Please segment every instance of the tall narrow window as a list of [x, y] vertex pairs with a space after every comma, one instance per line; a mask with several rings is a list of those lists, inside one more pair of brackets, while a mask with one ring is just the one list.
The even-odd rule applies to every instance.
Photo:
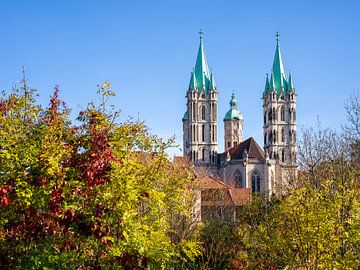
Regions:
[[257, 192], [258, 193], [260, 192], [261, 182], [261, 178], [258, 172], [254, 172], [252, 175], [251, 179], [251, 183], [252, 191], [253, 193]]
[[204, 120], [205, 120], [206, 116], [205, 113], [206, 111], [205, 106], [202, 106], [201, 111], [201, 119]]
[[290, 107], [289, 110], [289, 121], [292, 121], [292, 113]]
[[235, 179], [235, 187], [238, 188], [244, 188], [244, 185], [243, 180], [241, 174], [242, 173], [238, 170], [236, 170], [234, 175]]
[[281, 131], [281, 141], [284, 142], [285, 142], [285, 135], [284, 128], [282, 128]]
[[284, 107], [281, 107], [281, 121], [285, 121], [285, 112]]
[[276, 143], [277, 139], [277, 135], [275, 130], [273, 130], [273, 139], [274, 145]]
[[282, 149], [282, 157], [281, 158], [282, 162], [285, 162], [285, 151], [286, 150]]
[[203, 147], [202, 152], [202, 161], [205, 161], [205, 150]]
[[265, 133], [264, 136], [264, 145], [266, 145], [266, 141], [268, 140], [266, 140], [267, 136], [267, 133]]
[[213, 125], [212, 132], [212, 140], [214, 143], [215, 139], [215, 128], [213, 124], [212, 127]]
[[210, 123], [209, 128], [209, 130], [211, 142], [213, 141], [212, 138], [212, 130], [211, 126], [212, 126]]
[[266, 115], [267, 113], [265, 111], [264, 116], [264, 124], [266, 124]]
[[273, 108], [272, 111], [272, 117], [275, 122], [276, 120], [276, 115], [275, 108]]
[[205, 142], [205, 125], [202, 125], [202, 142]]

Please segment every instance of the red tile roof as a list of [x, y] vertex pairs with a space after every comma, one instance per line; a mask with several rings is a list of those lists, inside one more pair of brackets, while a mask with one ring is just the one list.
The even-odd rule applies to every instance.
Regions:
[[229, 152], [232, 160], [233, 159], [242, 159], [245, 150], [247, 151], [248, 155], [249, 158], [262, 159], [266, 158], [265, 157], [263, 149], [259, 146], [253, 137], [249, 138], [238, 145], [230, 149]]

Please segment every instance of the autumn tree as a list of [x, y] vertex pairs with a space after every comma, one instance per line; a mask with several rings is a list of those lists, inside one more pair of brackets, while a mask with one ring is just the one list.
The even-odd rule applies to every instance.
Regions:
[[192, 191], [190, 187], [195, 181], [190, 169], [182, 168], [175, 168], [166, 155], [165, 150], [173, 145], [173, 140], [165, 141], [151, 134], [142, 122], [118, 121], [118, 112], [108, 109], [108, 98], [114, 93], [109, 89], [110, 85], [107, 81], [99, 88], [98, 92], [102, 100], [99, 106], [91, 102], [87, 108], [79, 113], [76, 124], [72, 123], [69, 116], [70, 111], [60, 99], [57, 87], [48, 107], [44, 109], [36, 103], [35, 91], [27, 88], [26, 84], [10, 93], [3, 93], [0, 101], [0, 268], [21, 269], [162, 269], [172, 266], [178, 262], [191, 261], [197, 253], [198, 245], [192, 238], [184, 238], [176, 242], [171, 236], [176, 228], [172, 224], [174, 215], [189, 217], [191, 212]]

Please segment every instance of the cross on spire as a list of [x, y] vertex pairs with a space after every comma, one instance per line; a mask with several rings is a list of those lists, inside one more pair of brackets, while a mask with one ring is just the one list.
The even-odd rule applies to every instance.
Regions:
[[277, 30], [275, 37], [276, 35], [276, 40], [278, 44], [280, 37], [280, 35], [278, 31]]
[[200, 39], [202, 39], [204, 34], [204, 33], [201, 28], [199, 32]]

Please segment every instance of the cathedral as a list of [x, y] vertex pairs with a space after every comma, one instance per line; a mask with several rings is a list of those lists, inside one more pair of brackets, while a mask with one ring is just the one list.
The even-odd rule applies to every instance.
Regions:
[[260, 147], [253, 137], [243, 139], [244, 123], [244, 118], [237, 105], [237, 100], [234, 92], [230, 98], [229, 109], [222, 119], [224, 131], [224, 152], [218, 150], [218, 97], [220, 92], [216, 85], [213, 73], [209, 71], [204, 48], [203, 34], [200, 30], [200, 43], [194, 68], [191, 74], [189, 86], [186, 92], [186, 111], [182, 119], [183, 125], [183, 155], [198, 168], [204, 168], [212, 178], [234, 190], [241, 189], [249, 190], [251, 194], [257, 193], [269, 195], [282, 192], [282, 188], [288, 184], [291, 178], [296, 177], [297, 168], [296, 161], [296, 91], [294, 87], [292, 76], [290, 72], [286, 75], [280, 48], [279, 33], [276, 34], [276, 45], [274, 59], [270, 73], [266, 75], [265, 86], [261, 94], [263, 110], [263, 147]]

